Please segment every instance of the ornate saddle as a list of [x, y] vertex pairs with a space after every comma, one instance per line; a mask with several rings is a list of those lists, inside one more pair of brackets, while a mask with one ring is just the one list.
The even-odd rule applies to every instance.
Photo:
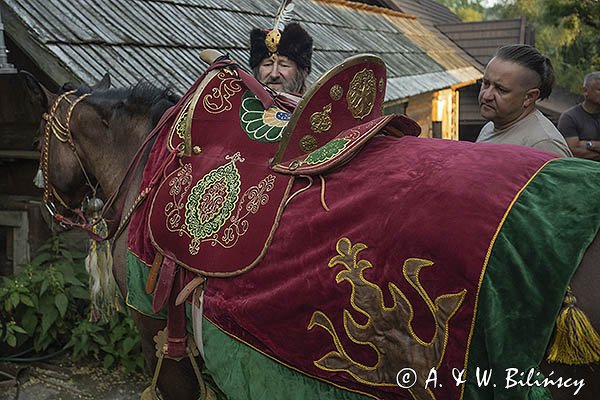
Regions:
[[[360, 55], [348, 59], [328, 72], [311, 87], [305, 97], [297, 103], [289, 96], [278, 95], [260, 84], [244, 70], [230, 60], [220, 59], [197, 81], [170, 113], [153, 148], [144, 175], [143, 184], [152, 194], [150, 205], [145, 207], [148, 237], [157, 253], [146, 290], [154, 293], [153, 308], [157, 312], [169, 302], [169, 336], [183, 334], [181, 309], [173, 316], [174, 299], [194, 276], [223, 277], [238, 275], [256, 266], [264, 256], [276, 230], [290, 192], [295, 176], [323, 174], [348, 162], [374, 134], [384, 132], [397, 137], [420, 134], [419, 125], [403, 115], [382, 115], [386, 81], [385, 65], [379, 58], [369, 55]], [[154, 291], [154, 282], [160, 266], [160, 275]], [[178, 273], [178, 266], [185, 268], [189, 273]]]
[[322, 174], [345, 163], [374, 135], [383, 130], [395, 136], [418, 135], [421, 127], [404, 115], [382, 115], [386, 81], [385, 65], [379, 58], [369, 55], [360, 55], [348, 59], [328, 72], [314, 84], [292, 113], [276, 103], [277, 97], [265, 107], [261, 98], [275, 96], [232, 63], [210, 71], [196, 88], [187, 94], [168, 133], [166, 145], [175, 160], [164, 176], [152, 201], [149, 222], [150, 237], [158, 251], [188, 269], [206, 276], [230, 276], [239, 274], [256, 265], [265, 253], [275, 231], [293, 180], [293, 176]]

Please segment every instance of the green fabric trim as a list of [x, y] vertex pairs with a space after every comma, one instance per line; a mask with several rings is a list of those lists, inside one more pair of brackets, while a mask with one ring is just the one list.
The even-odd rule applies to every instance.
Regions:
[[148, 266], [141, 261], [132, 253], [128, 250], [126, 260], [127, 291], [126, 304], [130, 307], [147, 316], [160, 319], [167, 319], [167, 312], [166, 307], [158, 313], [154, 313], [152, 310], [152, 296], [146, 294], [145, 290], [146, 284], [150, 270]]
[[[511, 210], [501, 229], [493, 247], [479, 294], [475, 324], [469, 354], [467, 373], [469, 380], [465, 387], [464, 399], [485, 399], [504, 400], [550, 398], [549, 392], [522, 386], [506, 389], [506, 368], [517, 368], [522, 371], [537, 367], [543, 359], [568, 283], [583, 257], [585, 251], [597, 234], [600, 223], [600, 164], [571, 158], [554, 160], [545, 166], [525, 189]], [[492, 369], [492, 378], [496, 386], [477, 387], [475, 377], [476, 367], [483, 369]], [[527, 318], [528, 307], [538, 318]]]
[[332, 400], [365, 400], [371, 398], [341, 389], [301, 374], [289, 368], [274, 361], [245, 344], [234, 339], [223, 332], [209, 321], [204, 318], [203, 323], [203, 334], [205, 357], [205, 369], [212, 377], [220, 389], [227, 394], [229, 400], [267, 399], [272, 400], [305, 400], [309, 399]]
[[[150, 269], [146, 264], [141, 261], [132, 253], [128, 251], [126, 261], [127, 266], [126, 270], [127, 274], [127, 293], [126, 304], [130, 307], [144, 315], [152, 318], [161, 319], [167, 319], [167, 311], [168, 307], [166, 306], [158, 313], [154, 313], [152, 309], [152, 295], [146, 294], [145, 290], [146, 284]], [[186, 304], [186, 329], [189, 333], [193, 333], [193, 325], [191, 317], [191, 305], [188, 301]]]

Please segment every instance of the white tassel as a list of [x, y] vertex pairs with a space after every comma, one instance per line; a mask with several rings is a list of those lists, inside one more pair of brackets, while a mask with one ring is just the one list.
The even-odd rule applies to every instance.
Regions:
[[[109, 241], [98, 241], [91, 239], [88, 254], [85, 260], [85, 266], [89, 276], [89, 284], [91, 308], [90, 317], [90, 321], [107, 320], [114, 315], [115, 311], [119, 311], [119, 306], [117, 294], [117, 287], [112, 270], [113, 260]], [[107, 234], [108, 228], [104, 220], [102, 220], [93, 227], [93, 232], [103, 237]]]
[[41, 169], [42, 168], [38, 169], [36, 174], [33, 180], [34, 185], [39, 188], [42, 189], [45, 187], [44, 182], [43, 173]]

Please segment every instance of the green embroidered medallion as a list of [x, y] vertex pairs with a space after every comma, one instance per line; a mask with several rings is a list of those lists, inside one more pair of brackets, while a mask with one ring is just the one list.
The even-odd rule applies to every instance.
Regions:
[[317, 164], [322, 163], [329, 160], [333, 158], [341, 152], [351, 140], [346, 138], [337, 138], [339, 139], [334, 139], [314, 151], [308, 155], [304, 161], [304, 163], [309, 164]]
[[192, 189], [185, 206], [185, 221], [189, 232], [196, 242], [212, 235], [219, 231], [232, 214], [238, 199], [241, 183], [241, 178], [235, 162], [239, 160], [244, 161], [237, 152], [228, 163], [213, 170], [199, 180]]
[[291, 117], [291, 114], [278, 108], [273, 106], [267, 110], [264, 109], [262, 104], [251, 91], [246, 91], [242, 99], [240, 111], [240, 120], [241, 126], [251, 139], [260, 142], [276, 142], [280, 140], [282, 135], [283, 130], [287, 125]]

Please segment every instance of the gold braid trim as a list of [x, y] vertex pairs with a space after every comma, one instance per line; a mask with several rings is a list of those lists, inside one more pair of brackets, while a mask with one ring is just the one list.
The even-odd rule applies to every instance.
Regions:
[[370, 12], [409, 19], [417, 19], [417, 17], [412, 15], [406, 14], [402, 12], [381, 7], [343, 0], [314, 0], [318, 3], [323, 3], [329, 5], [333, 5], [342, 6], [353, 9], [357, 10]]

